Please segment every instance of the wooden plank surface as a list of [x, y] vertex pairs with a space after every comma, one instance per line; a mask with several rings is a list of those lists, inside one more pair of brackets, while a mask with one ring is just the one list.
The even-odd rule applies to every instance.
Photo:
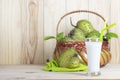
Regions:
[[[79, 10], [88, 10], [88, 0], [70, 0], [72, 1], [67, 0], [66, 3], [66, 12], [69, 12]], [[88, 14], [84, 13], [75, 13], [77, 14], [72, 14], [64, 18], [66, 19], [65, 23], [66, 21], [65, 25], [66, 24], [65, 28], [66, 26], [65, 31], [66, 35], [68, 35], [68, 33], [73, 29], [71, 28], [75, 28], [70, 24], [70, 16], [72, 19], [72, 21], [75, 26], [77, 25], [77, 21], [83, 19], [88, 19]]]
[[0, 80], [37, 80], [50, 79], [54, 80], [58, 79], [62, 80], [65, 79], [63, 80], [70, 79], [80, 79], [78, 80], [82, 79], [81, 80], [85, 79], [94, 80], [92, 79], [97, 80], [105, 80], [103, 79], [111, 80], [120, 79], [120, 64], [110, 64], [108, 65], [103, 68], [101, 68], [101, 75], [96, 77], [91, 77], [86, 75], [86, 72], [49, 72], [40, 70], [45, 66], [37, 65], [1, 65], [0, 68]]
[[[52, 59], [53, 51], [54, 53], [55, 43], [56, 45], [55, 40], [43, 41], [43, 38], [48, 35], [52, 35], [55, 36], [56, 34], [56, 27], [57, 23], [61, 16], [62, 16], [66, 13], [75, 10], [82, 9], [91, 10], [100, 13], [104, 17], [109, 19], [109, 23], [116, 22], [118, 23], [117, 27], [111, 29], [110, 31], [116, 32], [120, 37], [120, 31], [119, 27], [120, 21], [119, 23], [120, 17], [120, 13], [119, 6], [120, 0], [70, 0], [22, 0], [0, 0], [0, 64], [41, 64], [45, 63], [47, 59]], [[120, 63], [120, 56], [119, 51], [120, 53], [120, 48], [119, 43], [120, 45], [120, 39], [113, 39], [110, 44], [111, 48], [112, 58], [111, 63]], [[69, 22], [69, 17], [65, 19], [64, 19], [60, 25], [59, 32], [64, 31], [62, 32], [68, 33], [72, 27], [71, 26]], [[101, 27], [103, 24], [103, 22], [99, 20], [96, 16], [89, 16], [89, 19], [97, 29], [101, 29]], [[73, 19], [73, 23], [76, 24], [77, 20], [80, 19], [84, 18], [88, 18], [88, 15], [83, 14], [79, 16], [79, 14], [77, 15], [72, 15]]]
[[0, 64], [36, 64], [42, 64], [43, 62], [43, 0], [7, 0], [0, 0]]
[[[61, 16], [65, 14], [65, 0], [44, 0], [44, 36], [56, 36], [56, 27], [57, 23]], [[56, 44], [56, 40], [50, 39], [52, 40], [44, 41], [44, 62], [46, 62], [46, 60], [51, 60], [53, 58], [53, 54]], [[63, 21], [63, 23], [59, 24], [63, 27], [59, 30], [59, 32], [64, 31], [65, 22]]]
[[117, 26], [112, 28], [110, 31], [113, 32], [117, 33], [119, 37], [118, 39], [112, 39], [111, 42], [111, 48], [112, 58], [111, 62], [114, 63], [120, 63], [120, 7], [119, 3], [120, 5], [120, 0], [113, 0], [115, 1], [111, 0], [111, 9], [110, 7], [111, 11], [111, 23], [116, 22], [117, 24]]
[[[89, 10], [92, 11], [97, 12], [98, 13], [106, 19], [108, 19], [109, 23], [110, 21], [110, 0], [98, 0], [94, 1], [96, 0], [93, 0], [89, 1]], [[92, 23], [94, 27], [95, 28], [99, 31], [103, 28], [104, 24], [104, 21], [99, 17], [95, 15], [89, 15], [89, 19]]]
[[22, 54], [21, 58], [22, 56], [21, 60], [23, 64], [31, 64], [36, 63], [38, 64], [43, 63], [43, 0], [22, 0], [21, 4], [22, 10], [22, 46], [20, 47], [22, 47], [21, 51], [22, 49], [22, 53], [21, 56]]
[[21, 60], [20, 61], [21, 53], [21, 15], [20, 4], [19, 0], [0, 0], [0, 64], [19, 64]]

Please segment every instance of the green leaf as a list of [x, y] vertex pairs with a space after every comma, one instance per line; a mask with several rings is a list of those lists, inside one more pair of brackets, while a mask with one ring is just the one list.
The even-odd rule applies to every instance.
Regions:
[[117, 23], [113, 23], [109, 25], [106, 27], [107, 20], [106, 22], [105, 20], [104, 25], [104, 26], [101, 31], [100, 38], [99, 38], [101, 42], [103, 38], [103, 36], [105, 31], [117, 25], [115, 24]]
[[46, 36], [44, 39], [44, 40], [55, 39], [55, 37], [53, 36]]
[[105, 36], [107, 40], [110, 40], [112, 38], [118, 38], [118, 35], [117, 34], [112, 32], [108, 32], [108, 34], [107, 32]]
[[62, 32], [58, 34], [56, 38], [58, 42], [59, 41], [62, 41], [63, 37], [64, 37], [64, 33]]

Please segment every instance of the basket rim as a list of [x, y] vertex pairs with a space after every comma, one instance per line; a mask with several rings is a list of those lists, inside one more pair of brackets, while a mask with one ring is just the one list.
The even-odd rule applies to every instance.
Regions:
[[[61, 17], [60, 18], [57, 24], [56, 29], [56, 36], [57, 36], [59, 28], [61, 22], [66, 16], [77, 13], [88, 13], [93, 14], [99, 17], [105, 22], [105, 18], [103, 16], [96, 12], [88, 10], [74, 10], [76, 11], [72, 11], [65, 14]], [[106, 26], [108, 25], [107, 23]], [[107, 31], [108, 33], [108, 30]]]

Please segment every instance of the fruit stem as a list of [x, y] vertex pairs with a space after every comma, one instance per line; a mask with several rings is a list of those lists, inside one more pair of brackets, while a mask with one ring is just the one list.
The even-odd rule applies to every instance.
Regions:
[[76, 26], [74, 24], [73, 26], [72, 19], [70, 16], [70, 22], [72, 26], [76, 28]]

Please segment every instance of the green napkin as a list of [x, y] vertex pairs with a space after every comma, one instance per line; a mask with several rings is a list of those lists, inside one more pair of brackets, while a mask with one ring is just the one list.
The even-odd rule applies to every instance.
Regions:
[[67, 68], [63, 68], [58, 66], [57, 62], [54, 60], [51, 61], [46, 63], [46, 68], [45, 66], [42, 70], [46, 71], [59, 72], [72, 72], [83, 71], [87, 71], [88, 69], [89, 68], [85, 65], [81, 64], [76, 68], [71, 68], [73, 69]]

